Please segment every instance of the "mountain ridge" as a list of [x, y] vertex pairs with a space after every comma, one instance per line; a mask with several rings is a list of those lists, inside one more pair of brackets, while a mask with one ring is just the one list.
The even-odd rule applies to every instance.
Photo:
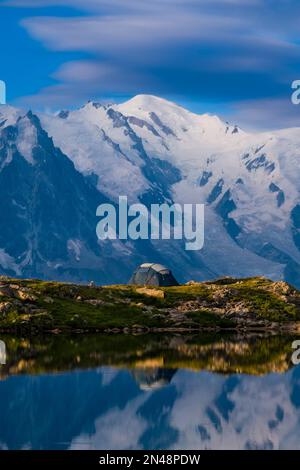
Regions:
[[[110, 263], [105, 257], [92, 263], [92, 269], [83, 272], [78, 263], [88, 264], [89, 254], [79, 248], [87, 243], [81, 236], [75, 241], [69, 232], [60, 244], [75, 246], [71, 272], [66, 257], [57, 257], [54, 263], [60, 268], [47, 271], [47, 257], [44, 271], [40, 273], [35, 265], [24, 266], [24, 259], [28, 258], [28, 247], [20, 254], [20, 247], [12, 250], [2, 236], [0, 263], [3, 274], [29, 275], [79, 281], [96, 280], [102, 282], [127, 282], [135, 265], [148, 260], [169, 264], [179, 280], [197, 279], [202, 280], [220, 275], [242, 276], [265, 275], [273, 279], [283, 279], [300, 286], [300, 196], [299, 177], [300, 133], [295, 129], [258, 133], [248, 133], [211, 115], [198, 115], [164, 99], [147, 95], [140, 95], [122, 104], [102, 104], [91, 102], [76, 110], [61, 111], [55, 115], [40, 113], [26, 113], [9, 106], [0, 106], [0, 164], [0, 174], [14, 163], [10, 161], [12, 149], [17, 149], [20, 160], [26, 160], [30, 169], [32, 155], [50, 148], [54, 157], [57, 148], [74, 166], [74, 171], [82, 175], [87, 186], [104, 198], [115, 203], [120, 195], [126, 195], [130, 203], [141, 202], [147, 204], [169, 202], [206, 204], [206, 228], [204, 249], [196, 253], [186, 253], [180, 241], [118, 242], [100, 243], [95, 240], [96, 216], [90, 218], [87, 238], [93, 238], [100, 252], [103, 248], [113, 255]], [[27, 125], [28, 115], [36, 116], [46, 137], [41, 146], [37, 143], [34, 129]], [[7, 133], [16, 133], [16, 142], [7, 142]], [[39, 225], [38, 216], [31, 226]], [[8, 189], [4, 185], [3, 194], [7, 196]], [[47, 181], [55, 189], [55, 181]], [[27, 203], [33, 194], [27, 193]], [[17, 219], [10, 224], [18, 226]], [[12, 172], [11, 179], [18, 178]], [[51, 242], [55, 246], [55, 236]], [[1, 158], [5, 153], [7, 160]]]

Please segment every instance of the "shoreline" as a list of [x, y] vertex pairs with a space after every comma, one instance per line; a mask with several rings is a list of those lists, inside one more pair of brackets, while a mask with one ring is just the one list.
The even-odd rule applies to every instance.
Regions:
[[300, 321], [299, 321], [285, 325], [281, 324], [267, 327], [265, 326], [240, 326], [228, 328], [215, 326], [194, 328], [176, 327], [168, 327], [162, 328], [154, 327], [152, 328], [148, 327], [124, 328], [118, 327], [102, 329], [100, 328], [89, 328], [85, 329], [81, 328], [70, 328], [35, 331], [27, 331], [21, 328], [13, 328], [11, 327], [6, 329], [0, 328], [0, 334], [11, 335], [34, 336], [39, 335], [60, 335], [85, 334], [92, 335], [96, 334], [103, 335], [128, 335], [167, 334], [205, 334], [209, 333], [234, 334], [240, 334], [255, 333], [260, 334], [260, 333], [273, 335], [284, 334], [296, 334], [300, 335]]

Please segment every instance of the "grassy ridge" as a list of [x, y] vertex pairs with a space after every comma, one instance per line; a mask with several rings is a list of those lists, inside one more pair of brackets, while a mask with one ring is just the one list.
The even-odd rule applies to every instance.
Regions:
[[226, 278], [208, 282], [165, 288], [140, 288], [136, 286], [118, 286], [98, 287], [33, 280], [19, 280], [2, 277], [0, 281], [0, 329], [12, 331], [47, 331], [58, 330], [63, 331], [82, 330], [105, 331], [115, 329], [119, 330], [162, 329], [257, 328], [281, 326], [293, 322], [300, 322], [300, 293], [284, 282], [273, 282], [264, 278], [234, 279]]

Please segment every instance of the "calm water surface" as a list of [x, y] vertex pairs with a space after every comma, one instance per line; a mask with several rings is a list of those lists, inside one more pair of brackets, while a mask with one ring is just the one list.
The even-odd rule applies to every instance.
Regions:
[[123, 335], [99, 336], [57, 336], [33, 339], [4, 336], [0, 338], [6, 344], [6, 364], [0, 365], [0, 448], [5, 449], [251, 449], [300, 449], [300, 367], [293, 367], [290, 361], [292, 353], [291, 345], [295, 337], [247, 337], [204, 335], [198, 336], [127, 336]]

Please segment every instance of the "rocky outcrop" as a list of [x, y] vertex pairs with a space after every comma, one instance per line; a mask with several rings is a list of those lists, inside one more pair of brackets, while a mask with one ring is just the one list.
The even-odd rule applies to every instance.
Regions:
[[254, 330], [300, 331], [300, 292], [284, 282], [275, 282], [259, 277], [258, 278], [238, 279], [227, 278], [201, 283], [192, 282], [187, 285], [173, 287], [127, 286], [120, 285], [103, 287], [92, 285], [80, 285], [28, 280], [2, 278], [0, 286], [0, 330], [33, 332], [42, 331], [102, 331], [118, 333], [176, 330], [219, 330], [223, 329]]

